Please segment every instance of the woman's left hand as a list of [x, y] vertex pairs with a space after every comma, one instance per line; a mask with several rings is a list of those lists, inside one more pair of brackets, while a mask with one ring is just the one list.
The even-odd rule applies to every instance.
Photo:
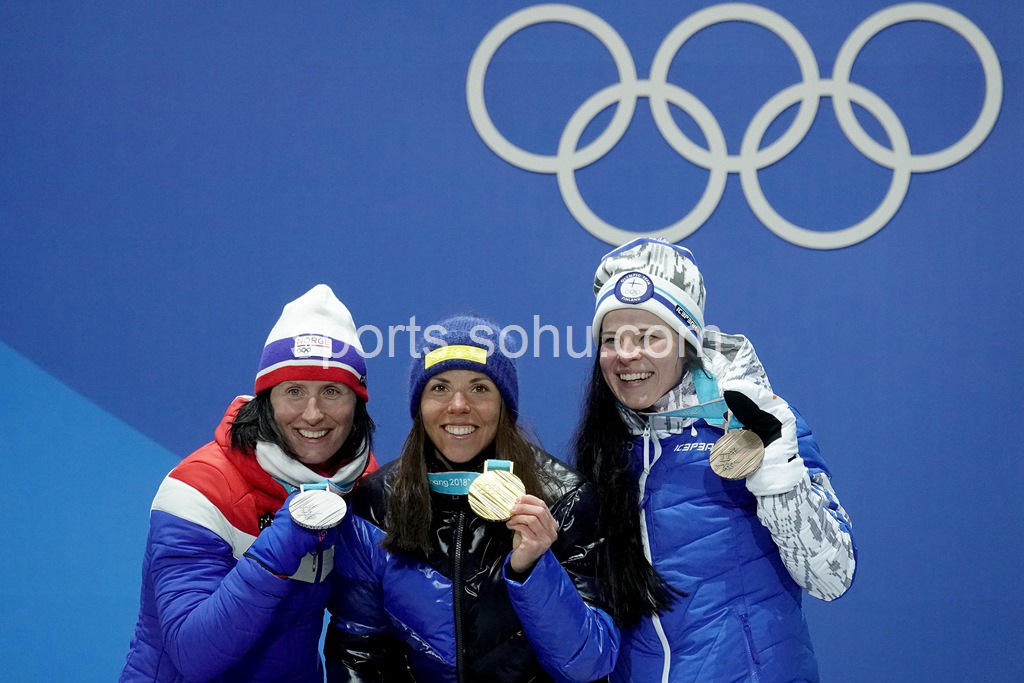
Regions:
[[514, 532], [513, 549], [510, 561], [511, 568], [517, 572], [524, 572], [532, 568], [541, 555], [551, 547], [558, 534], [558, 525], [546, 505], [541, 499], [528, 494], [519, 498], [512, 509], [513, 516], [505, 525]]

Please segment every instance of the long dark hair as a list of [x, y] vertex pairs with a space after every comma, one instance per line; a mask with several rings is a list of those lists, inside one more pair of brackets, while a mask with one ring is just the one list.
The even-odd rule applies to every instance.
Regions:
[[[276, 422], [270, 396], [272, 389], [266, 389], [241, 406], [231, 427], [231, 444], [233, 448], [254, 455], [257, 442], [261, 441], [275, 444], [292, 458], [298, 457], [287, 443]], [[364, 451], [368, 452], [372, 451], [372, 437], [376, 426], [367, 409], [365, 401], [357, 396], [352, 430], [334, 457], [339, 465], [350, 461]]]
[[[638, 480], [638, 470], [632, 459], [633, 436], [619, 414], [617, 400], [604, 379], [598, 355], [595, 359], [586, 395], [583, 400], [581, 419], [574, 436], [575, 467], [595, 488], [597, 493], [598, 523], [606, 542], [598, 548], [598, 582], [604, 599], [612, 615], [623, 624], [634, 625], [645, 615], [660, 614], [670, 608], [679, 592], [672, 588], [646, 558], [641, 537]], [[702, 368], [700, 357], [689, 344], [685, 344], [682, 377], [689, 371]]]
[[[428, 457], [435, 452], [435, 447], [427, 435], [420, 411], [417, 411], [397, 463], [397, 470], [387, 502], [386, 519], [387, 534], [380, 545], [386, 550], [425, 557], [430, 554], [434, 545], [431, 534], [432, 508], [428, 477]], [[523, 481], [526, 492], [550, 503], [544, 492], [542, 473], [537, 465], [534, 447], [526, 437], [525, 433], [511, 417], [503, 401], [493, 444], [495, 456], [512, 462], [515, 475]]]

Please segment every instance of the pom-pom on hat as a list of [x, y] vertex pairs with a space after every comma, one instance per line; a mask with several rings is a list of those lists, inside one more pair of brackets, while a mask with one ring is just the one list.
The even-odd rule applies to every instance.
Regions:
[[260, 362], [255, 384], [257, 394], [285, 381], [300, 380], [335, 382], [349, 386], [363, 401], [368, 401], [364, 355], [353, 319], [347, 307], [339, 301], [329, 286], [318, 284], [299, 298], [285, 305], [280, 317], [268, 336]]
[[606, 254], [597, 269], [594, 282], [596, 309], [593, 321], [594, 342], [600, 347], [601, 327], [604, 316], [610, 311], [625, 308], [639, 308], [655, 314], [697, 350], [701, 349], [704, 331], [705, 286], [691, 251], [661, 239], [639, 238]]
[[413, 361], [410, 374], [410, 413], [414, 418], [420, 409], [421, 395], [428, 380], [435, 375], [450, 370], [470, 370], [485, 374], [494, 382], [513, 420], [518, 419], [518, 378], [515, 358], [520, 352], [520, 339], [515, 335], [504, 335], [502, 329], [492, 322], [474, 315], [461, 315], [446, 319], [425, 328], [417, 346], [418, 355]]

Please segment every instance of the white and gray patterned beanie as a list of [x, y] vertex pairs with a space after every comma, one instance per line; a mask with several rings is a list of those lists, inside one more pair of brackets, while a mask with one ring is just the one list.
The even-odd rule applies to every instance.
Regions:
[[638, 238], [606, 254], [597, 269], [594, 282], [596, 308], [593, 323], [594, 342], [600, 346], [601, 326], [604, 316], [613, 309], [637, 308], [651, 312], [676, 331], [698, 351], [702, 348], [704, 326], [705, 287], [691, 251], [661, 239]]

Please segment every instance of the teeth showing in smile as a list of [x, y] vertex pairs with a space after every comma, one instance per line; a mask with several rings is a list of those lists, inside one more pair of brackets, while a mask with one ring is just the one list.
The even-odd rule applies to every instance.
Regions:
[[468, 435], [476, 430], [476, 427], [471, 425], [446, 425], [444, 428], [447, 432], [453, 435], [460, 436]]
[[626, 382], [641, 381], [646, 379], [650, 377], [655, 373], [652, 372], [640, 372], [636, 373], [627, 373], [619, 375], [620, 380]]
[[327, 434], [327, 430], [312, 431], [300, 429], [297, 429], [300, 435], [306, 438], [319, 438]]

